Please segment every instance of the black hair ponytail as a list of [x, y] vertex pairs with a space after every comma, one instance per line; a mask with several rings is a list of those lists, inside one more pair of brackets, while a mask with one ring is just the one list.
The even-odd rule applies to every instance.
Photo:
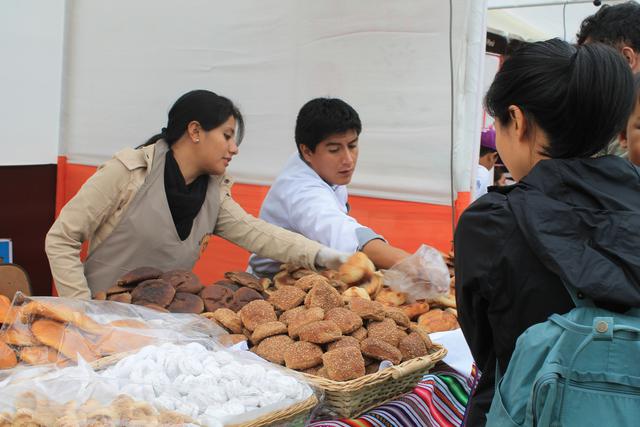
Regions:
[[237, 125], [236, 144], [240, 145], [244, 135], [244, 123], [242, 115], [235, 105], [227, 98], [206, 90], [195, 90], [182, 95], [169, 110], [167, 126], [138, 148], [153, 144], [162, 138], [171, 146], [186, 132], [188, 124], [193, 121], [197, 121], [204, 130], [208, 131], [221, 125], [231, 117], [235, 118]]
[[597, 43], [576, 47], [558, 39], [528, 44], [515, 51], [501, 66], [485, 98], [485, 105], [488, 112], [502, 124], [508, 124], [511, 120], [508, 109], [510, 105], [517, 105], [529, 120], [538, 125], [547, 135], [549, 143], [543, 154], [553, 158], [589, 157], [601, 151], [625, 126], [633, 105], [633, 81], [630, 67], [620, 53], [610, 47]]

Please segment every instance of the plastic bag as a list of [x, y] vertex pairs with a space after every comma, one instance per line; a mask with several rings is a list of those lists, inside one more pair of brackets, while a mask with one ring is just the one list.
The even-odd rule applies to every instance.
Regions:
[[[314, 391], [301, 376], [267, 362], [250, 352], [225, 349], [218, 340], [227, 334], [213, 322], [199, 315], [162, 313], [144, 307], [107, 301], [83, 301], [60, 298], [18, 296], [14, 302], [14, 317], [3, 325], [2, 331], [15, 330], [57, 355], [55, 363], [34, 366], [23, 362], [16, 368], [0, 370], [0, 418], [22, 416], [45, 420], [41, 425], [55, 425], [48, 421], [64, 417], [71, 424], [87, 425], [94, 421], [113, 419], [113, 425], [172, 425], [176, 424], [220, 426], [253, 420], [272, 411], [283, 409], [311, 398]], [[28, 345], [11, 344], [19, 358]]]
[[442, 295], [448, 294], [450, 278], [448, 268], [440, 252], [432, 247], [423, 244], [415, 253], [395, 265], [390, 269], [384, 271], [384, 284], [396, 291], [407, 293], [407, 301], [412, 302], [422, 299], [430, 299]]
[[274, 411], [282, 410], [313, 397], [313, 390], [301, 377], [264, 361], [250, 352], [234, 352], [216, 347], [212, 350], [198, 343], [178, 345], [166, 343], [145, 347], [100, 371], [81, 360], [78, 365], [51, 371], [26, 381], [5, 381], [0, 390], [0, 411], [14, 417], [27, 414], [34, 419], [56, 419], [65, 416], [83, 426], [101, 418], [107, 425], [150, 425], [157, 421], [161, 425], [190, 425], [219, 426], [249, 422]]
[[[210, 342], [212, 338], [227, 333], [209, 319], [193, 314], [162, 313], [145, 307], [108, 301], [86, 301], [66, 298], [44, 297], [27, 297], [17, 294], [0, 330], [0, 343], [15, 353], [15, 364], [5, 363], [4, 368], [47, 365], [55, 367], [65, 367], [75, 364], [80, 360], [92, 362], [107, 356], [136, 350], [147, 345], [168, 343]], [[0, 380], [6, 375], [6, 369], [0, 369]]]

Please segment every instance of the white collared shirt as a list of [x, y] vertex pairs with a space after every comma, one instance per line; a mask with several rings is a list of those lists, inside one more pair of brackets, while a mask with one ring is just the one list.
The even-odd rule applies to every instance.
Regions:
[[479, 164], [477, 168], [476, 179], [474, 187], [473, 196], [473, 200], [475, 200], [487, 193], [488, 186], [493, 185], [492, 176], [493, 176], [492, 171], [487, 169], [483, 166]]
[[[372, 239], [382, 238], [370, 229], [361, 225], [352, 217], [348, 215], [348, 194], [346, 186], [341, 185], [333, 186], [326, 182], [295, 153], [288, 160], [284, 168], [271, 187], [261, 207], [260, 218], [273, 224], [303, 235], [324, 245], [343, 252], [355, 252]], [[258, 274], [270, 274], [278, 271], [280, 263], [270, 259], [260, 258], [253, 254], [249, 260], [250, 270]]]

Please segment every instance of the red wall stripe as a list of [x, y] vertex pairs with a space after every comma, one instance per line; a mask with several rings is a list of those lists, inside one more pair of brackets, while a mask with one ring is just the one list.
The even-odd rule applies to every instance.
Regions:
[[[351, 214], [362, 224], [370, 227], [383, 236], [392, 244], [410, 252], [414, 251], [423, 243], [433, 246], [442, 251], [452, 250], [451, 207], [422, 203], [389, 200], [358, 196], [350, 196]], [[223, 277], [224, 272], [234, 270], [244, 270], [249, 256], [248, 252], [218, 237], [213, 237], [193, 270], [206, 285]], [[81, 186], [95, 171], [96, 167], [69, 163], [62, 155], [58, 162], [58, 190], [56, 201], [56, 215], [69, 199], [74, 196]], [[236, 183], [233, 188], [233, 197], [249, 213], [257, 215], [269, 187]], [[456, 220], [469, 203], [470, 193], [459, 193], [456, 203]]]

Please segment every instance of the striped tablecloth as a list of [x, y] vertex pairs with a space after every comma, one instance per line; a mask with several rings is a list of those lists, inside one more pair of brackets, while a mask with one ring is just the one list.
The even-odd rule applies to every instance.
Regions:
[[448, 366], [441, 363], [421, 380], [413, 391], [369, 411], [356, 419], [325, 420], [311, 422], [307, 426], [316, 427], [403, 427], [434, 426], [453, 427], [461, 426], [464, 416], [464, 412], [472, 387], [478, 376], [475, 366], [470, 377], [463, 376]]

